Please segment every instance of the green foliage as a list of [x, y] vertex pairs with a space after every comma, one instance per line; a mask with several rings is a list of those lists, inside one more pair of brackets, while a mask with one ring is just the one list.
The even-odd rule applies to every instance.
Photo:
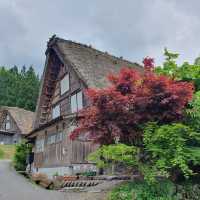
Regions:
[[153, 122], [147, 125], [144, 130], [143, 140], [143, 144], [139, 147], [134, 146], [130, 146], [123, 144], [116, 144], [104, 146], [98, 149], [89, 156], [89, 160], [96, 163], [99, 168], [104, 168], [109, 167], [114, 164], [123, 164], [129, 167], [136, 168], [143, 174], [146, 181], [151, 184], [156, 182], [156, 177], [160, 175], [174, 179], [176, 178], [176, 174], [183, 174], [187, 178], [194, 174], [190, 166], [191, 163], [195, 165], [200, 163], [200, 134], [192, 130], [190, 127], [180, 123], [176, 123], [165, 125], [159, 126], [157, 123]]
[[121, 163], [125, 164], [127, 166], [134, 166], [137, 164], [137, 160], [136, 157], [138, 149], [137, 148], [133, 146], [129, 146], [124, 144], [115, 144], [111, 145], [105, 145], [100, 148], [99, 148], [94, 152], [90, 154], [88, 159], [93, 162], [96, 163], [99, 168], [111, 166], [111, 165]]
[[161, 74], [169, 76], [174, 78], [178, 80], [191, 81], [194, 83], [196, 91], [200, 90], [200, 66], [195, 64], [193, 65], [190, 64], [186, 62], [179, 66], [176, 63], [176, 59], [178, 58], [178, 54], [169, 52], [166, 48], [164, 53], [165, 57], [165, 61], [162, 67], [159, 67], [155, 68], [155, 71], [159, 74]]
[[87, 171], [80, 174], [80, 175], [88, 177], [91, 177], [96, 175], [96, 172], [94, 171]]
[[114, 144], [112, 145], [105, 145], [98, 149], [94, 152], [89, 155], [89, 160], [93, 162], [97, 163], [97, 166], [102, 167], [116, 163], [123, 163], [129, 166], [134, 166], [136, 162], [134, 156], [137, 152], [137, 148], [133, 146], [129, 146], [124, 144]]
[[200, 187], [199, 183], [196, 183], [188, 181], [183, 183], [180, 185], [178, 185], [176, 186], [177, 190], [177, 195], [178, 199], [183, 200], [199, 200], [200, 198]]
[[197, 57], [194, 62], [194, 65], [196, 65], [200, 66], [200, 57]]
[[176, 200], [175, 187], [173, 183], [169, 181], [160, 181], [160, 182], [156, 184], [150, 185], [144, 182], [130, 182], [122, 185], [114, 189], [109, 195], [108, 200]]
[[26, 169], [27, 164], [26, 161], [28, 155], [31, 151], [32, 148], [31, 148], [30, 144], [26, 144], [25, 140], [24, 142], [23, 140], [22, 142], [16, 145], [16, 151], [14, 157], [13, 163], [16, 170], [19, 171], [25, 171]]
[[108, 200], [199, 200], [200, 198], [200, 186], [198, 183], [194, 183], [189, 181], [184, 182], [181, 184], [175, 184], [169, 181], [164, 180], [152, 185], [150, 185], [144, 182], [131, 182], [123, 184], [113, 189], [110, 193], [108, 197]]
[[29, 110], [33, 111], [35, 110], [39, 89], [39, 79], [34, 70], [33, 67], [29, 67], [28, 71], [24, 66], [20, 73], [18, 69], [16, 66], [10, 69], [5, 69], [4, 67], [0, 67], [0, 105], [11, 106], [15, 106]]
[[192, 102], [191, 102], [189, 107], [191, 107], [186, 110], [186, 114], [185, 123], [186, 124], [194, 129], [195, 131], [200, 132], [200, 91], [197, 91], [195, 95]]
[[[169, 176], [173, 176], [173, 171], [180, 171], [187, 179], [193, 173], [189, 166], [189, 163], [200, 164], [200, 133], [195, 132], [189, 127], [180, 123], [177, 123], [159, 126], [155, 123], [149, 123], [146, 127], [144, 131], [144, 143], [145, 149], [150, 155], [150, 169], [156, 169], [152, 171], [154, 172], [156, 170], [158, 173], [168, 177]], [[194, 141], [199, 145], [193, 146]], [[146, 171], [151, 174], [151, 170], [150, 172]]]

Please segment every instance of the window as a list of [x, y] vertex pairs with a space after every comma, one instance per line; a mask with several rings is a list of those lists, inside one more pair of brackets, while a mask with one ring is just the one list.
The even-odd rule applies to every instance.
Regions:
[[39, 139], [41, 140], [37, 140], [36, 143], [36, 152], [43, 152], [44, 150], [44, 139]]
[[55, 105], [57, 106], [53, 107], [52, 112], [52, 118], [54, 119], [60, 116], [60, 105]]
[[83, 96], [82, 91], [79, 92], [71, 96], [71, 112], [73, 113], [78, 111], [82, 109], [83, 107]]
[[63, 139], [63, 134], [64, 133], [60, 132], [57, 134], [56, 142], [61, 142]]
[[5, 129], [8, 130], [11, 128], [10, 117], [11, 116], [7, 115], [5, 125]]
[[52, 144], [56, 142], [56, 135], [50, 135], [52, 136], [48, 136], [47, 140], [47, 144]]
[[69, 74], [67, 74], [67, 76], [66, 74], [62, 80], [61, 81], [61, 85], [60, 83], [61, 87], [60, 85], [61, 89], [61, 95], [68, 91], [69, 89]]

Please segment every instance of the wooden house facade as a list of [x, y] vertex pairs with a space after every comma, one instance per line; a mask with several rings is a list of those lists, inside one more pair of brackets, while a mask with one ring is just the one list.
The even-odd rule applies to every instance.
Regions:
[[0, 107], [0, 144], [14, 144], [20, 142], [22, 138], [24, 138], [32, 129], [32, 124], [34, 117], [34, 113], [30, 111], [25, 110], [20, 108], [14, 107], [9, 107], [4, 106]]
[[46, 53], [46, 60], [37, 106], [33, 129], [28, 138], [34, 145], [34, 169], [51, 175], [56, 172], [60, 174], [69, 174], [87, 170], [93, 170], [95, 165], [88, 163], [86, 159], [89, 153], [93, 151], [97, 148], [92, 142], [82, 138], [72, 141], [69, 139], [69, 135], [76, 125], [76, 115], [79, 110], [90, 104], [84, 94], [84, 90], [89, 87], [96, 88], [101, 88], [107, 86], [108, 83], [106, 77], [108, 73], [112, 72], [114, 73], [119, 71], [122, 66], [141, 68], [138, 64], [126, 61], [95, 49], [89, 46], [63, 39], [54, 36], [48, 41]]

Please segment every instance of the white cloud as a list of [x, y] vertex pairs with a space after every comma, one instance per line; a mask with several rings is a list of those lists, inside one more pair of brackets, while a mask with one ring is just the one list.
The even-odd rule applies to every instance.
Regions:
[[2, 0], [0, 3], [0, 31], [1, 35], [0, 40], [0, 65], [12, 66], [15, 65], [29, 65], [33, 64], [40, 73], [42, 71], [45, 57], [44, 53], [46, 46], [46, 42], [51, 35], [56, 34], [61, 37], [85, 43], [91, 44], [95, 47], [130, 59], [139, 62], [147, 55], [155, 57], [157, 62], [161, 64], [162, 58], [163, 48], [167, 47], [171, 50], [177, 51], [181, 54], [179, 62], [181, 62], [185, 59], [192, 62], [196, 56], [200, 53], [199, 39], [200, 25], [200, 16], [198, 8], [200, 6], [200, 2], [196, 0], [189, 1], [185, 0], [180, 1], [176, 0], [128, 0], [124, 1], [108, 0], [89, 0], [85, 1], [71, 0], [59, 0], [55, 1], [43, 0], [36, 0], [32, 1], [22, 0]]

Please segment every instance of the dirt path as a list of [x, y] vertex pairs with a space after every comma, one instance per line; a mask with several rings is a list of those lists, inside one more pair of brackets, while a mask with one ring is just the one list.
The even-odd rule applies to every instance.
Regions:
[[17, 174], [10, 166], [10, 161], [9, 161], [4, 160], [0, 161], [0, 200], [99, 200], [103, 199], [101, 194], [89, 193], [74, 193], [76, 192], [65, 193], [54, 191], [49, 191], [41, 188], [31, 183], [23, 177]]

